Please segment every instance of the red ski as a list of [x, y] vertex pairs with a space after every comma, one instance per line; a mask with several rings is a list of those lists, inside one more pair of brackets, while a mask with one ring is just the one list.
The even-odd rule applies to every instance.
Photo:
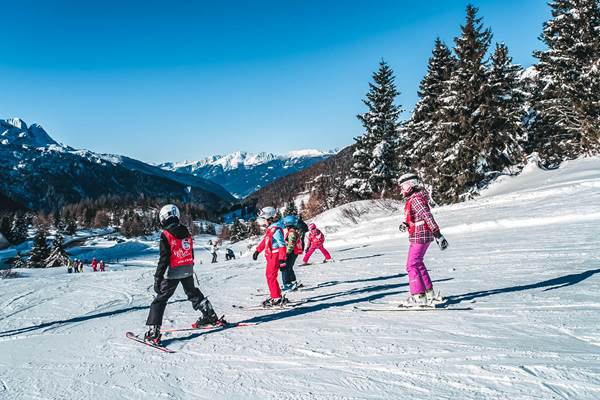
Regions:
[[144, 344], [148, 346], [167, 353], [174, 353], [176, 352], [164, 346], [160, 345], [150, 342], [146, 341], [138, 336], [131, 332], [126, 332], [126, 337], [130, 339], [139, 343]]
[[205, 330], [213, 330], [229, 328], [238, 327], [242, 327], [253, 326], [257, 323], [245, 323], [241, 322], [235, 323], [222, 322], [218, 322], [218, 323], [211, 325], [194, 326], [187, 328], [177, 328], [161, 329], [161, 333], [167, 333], [188, 331]]

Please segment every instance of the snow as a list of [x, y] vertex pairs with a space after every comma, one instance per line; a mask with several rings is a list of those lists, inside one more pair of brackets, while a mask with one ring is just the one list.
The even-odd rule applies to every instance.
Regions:
[[[399, 301], [407, 296], [407, 280], [403, 266], [407, 249], [406, 236], [398, 231], [403, 205], [396, 202], [362, 201], [331, 210], [313, 219], [327, 233], [327, 245], [337, 262], [319, 265], [320, 254], [313, 255], [316, 264], [295, 269], [306, 290], [289, 295], [293, 299], [307, 299], [307, 303], [295, 309], [271, 312], [236, 310], [230, 305], [258, 303], [266, 293], [263, 262], [252, 262], [248, 241], [230, 246], [245, 257], [207, 265], [208, 255], [203, 250], [196, 254], [205, 263], [195, 266], [201, 288], [219, 312], [232, 321], [257, 322], [256, 326], [234, 328], [219, 332], [187, 332], [163, 336], [166, 344], [177, 354], [164, 354], [125, 339], [125, 330], [141, 333], [153, 295], [152, 286], [157, 250], [156, 238], [116, 244], [96, 237], [87, 240], [84, 251], [127, 254], [128, 264], [110, 264], [107, 273], [66, 274], [66, 270], [20, 270], [21, 278], [0, 281], [0, 397], [4, 400], [43, 398], [96, 399], [128, 398], [217, 399], [384, 399], [417, 398], [446, 399], [600, 399], [600, 213], [600, 158], [589, 158], [567, 162], [559, 170], [543, 171], [529, 164], [520, 176], [502, 178], [475, 200], [433, 210], [451, 247], [443, 253], [433, 245], [426, 258], [434, 283], [454, 306], [474, 308], [470, 311], [371, 313], [354, 310], [354, 306]], [[196, 317], [180, 288], [165, 313], [165, 327], [189, 325]]]

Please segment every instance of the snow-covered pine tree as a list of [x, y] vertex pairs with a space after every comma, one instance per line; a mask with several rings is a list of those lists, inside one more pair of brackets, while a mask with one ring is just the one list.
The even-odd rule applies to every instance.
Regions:
[[431, 177], [434, 173], [436, 158], [436, 142], [439, 138], [440, 123], [442, 117], [441, 110], [444, 104], [444, 97], [445, 89], [456, 65], [456, 60], [449, 49], [440, 39], [436, 38], [431, 56], [429, 60], [426, 74], [420, 83], [418, 94], [419, 98], [411, 118], [402, 127], [403, 146], [399, 150], [399, 159], [404, 158], [404, 164], [410, 165], [411, 169], [418, 172], [422, 176]]
[[234, 243], [238, 242], [246, 238], [248, 234], [248, 230], [246, 226], [240, 220], [236, 218], [231, 226], [229, 230], [229, 238], [233, 244]]
[[27, 262], [25, 261], [19, 253], [18, 252], [12, 263], [12, 267], [15, 268], [27, 268], [28, 266]]
[[284, 216], [293, 215], [297, 216], [299, 212], [298, 209], [298, 208], [293, 200], [290, 200], [287, 204], [285, 209], [284, 212]]
[[524, 161], [523, 150], [519, 143], [523, 142], [526, 134], [523, 124], [523, 119], [526, 113], [526, 94], [519, 79], [523, 69], [518, 65], [513, 64], [507, 46], [502, 43], [498, 43], [491, 57], [492, 64], [488, 76], [490, 95], [487, 107], [487, 118], [481, 122], [482, 130], [487, 131], [488, 135], [484, 139], [481, 149], [481, 158], [485, 162], [480, 170], [490, 180], [508, 168]]
[[344, 185], [355, 195], [360, 198], [368, 198], [375, 194], [384, 195], [387, 189], [391, 187], [399, 172], [399, 168], [395, 155], [395, 150], [398, 145], [399, 118], [403, 108], [395, 104], [396, 97], [399, 93], [395, 87], [393, 71], [386, 62], [381, 60], [378, 71], [373, 74], [373, 82], [369, 84], [370, 89], [363, 101], [369, 110], [365, 113], [357, 116], [361, 121], [365, 129], [365, 133], [357, 138], [353, 155], [353, 165], [350, 172], [350, 177]]
[[69, 259], [69, 257], [64, 248], [64, 240], [62, 235], [57, 232], [54, 239], [50, 253], [50, 255], [46, 258], [45, 263], [46, 268], [67, 266]]
[[49, 250], [46, 239], [47, 234], [46, 227], [39, 225], [34, 240], [33, 246], [30, 257], [28, 263], [28, 268], [41, 268], [45, 267], [45, 261], [49, 254]]
[[22, 243], [27, 240], [28, 234], [28, 224], [26, 216], [20, 213], [14, 215], [12, 224], [11, 233], [11, 237], [12, 243], [17, 244]]
[[482, 19], [477, 16], [478, 9], [469, 4], [466, 9], [466, 23], [461, 28], [461, 33], [454, 41], [457, 60], [456, 68], [447, 84], [443, 94], [444, 102], [441, 124], [435, 150], [434, 171], [427, 180], [435, 189], [434, 198], [442, 203], [456, 202], [466, 197], [475, 190], [485, 175], [486, 163], [486, 152], [483, 148], [492, 133], [485, 129], [485, 121], [489, 116], [489, 110], [486, 106], [491, 95], [488, 80], [486, 55], [492, 38], [491, 29], [483, 29]]
[[533, 104], [537, 112], [537, 117], [532, 127], [534, 147], [546, 165], [555, 166], [563, 160], [577, 157], [582, 154], [591, 154], [600, 152], [600, 6], [598, 0], [552, 0], [549, 4], [552, 10], [552, 18], [544, 24], [544, 29], [540, 38], [547, 46], [547, 50], [534, 52], [534, 56], [540, 60], [536, 67], [539, 72], [540, 87], [535, 96]]

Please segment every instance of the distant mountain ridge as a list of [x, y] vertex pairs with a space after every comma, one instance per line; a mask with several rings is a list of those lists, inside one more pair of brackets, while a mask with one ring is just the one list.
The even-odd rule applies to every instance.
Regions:
[[105, 195], [112, 195], [136, 198], [140, 196], [178, 200], [184, 202], [194, 201], [205, 206], [208, 211], [216, 211], [235, 203], [235, 198], [220, 185], [202, 178], [170, 171], [123, 156], [96, 153], [86, 150], [77, 150], [59, 143], [50, 137], [39, 124], [28, 125], [17, 117], [0, 121], [0, 209], [25, 208], [35, 210], [55, 210], [65, 205], [87, 199], [93, 199]]
[[217, 155], [196, 161], [188, 161], [172, 163], [164, 163], [159, 165], [162, 169], [200, 177], [219, 183], [235, 196], [239, 198], [244, 198], [277, 179], [303, 170], [334, 155], [336, 151], [325, 152], [312, 149], [294, 151], [280, 155], [266, 152], [256, 153], [251, 153], [240, 151], [225, 155]]

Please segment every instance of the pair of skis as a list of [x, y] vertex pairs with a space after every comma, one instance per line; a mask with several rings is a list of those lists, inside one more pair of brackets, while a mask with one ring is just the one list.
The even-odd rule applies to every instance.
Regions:
[[[210, 325], [205, 325], [194, 327], [194, 326], [187, 328], [170, 328], [161, 330], [161, 333], [170, 333], [192, 331], [198, 331], [202, 330], [209, 331], [213, 331], [237, 327], [244, 327], [257, 325], [254, 323], [246, 323], [242, 322], [234, 323], [225, 322], [222, 318], [216, 324]], [[170, 349], [164, 345], [145, 340], [145, 339], [131, 332], [126, 332], [126, 336], [127, 338], [166, 353], [175, 353], [175, 351]]]

